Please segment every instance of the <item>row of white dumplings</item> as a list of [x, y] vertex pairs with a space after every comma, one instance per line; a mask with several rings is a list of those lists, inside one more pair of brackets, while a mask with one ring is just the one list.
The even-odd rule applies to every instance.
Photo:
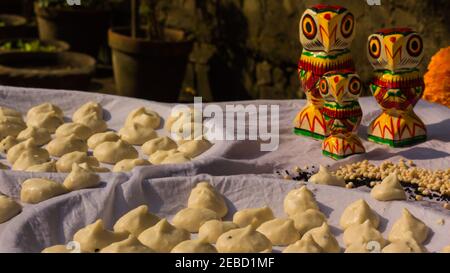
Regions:
[[[80, 177], [79, 172], [109, 172], [108, 168], [100, 167], [100, 162], [114, 164], [113, 172], [124, 172], [131, 171], [134, 167], [153, 164], [166, 164], [183, 163], [199, 155], [212, 146], [207, 140], [194, 140], [180, 141], [179, 145], [169, 137], [158, 137], [154, 129], [160, 126], [161, 119], [157, 113], [143, 107], [136, 109], [129, 114], [123, 128], [117, 133], [107, 130], [107, 125], [103, 118], [103, 109], [98, 103], [88, 102], [82, 106], [73, 114], [71, 123], [64, 123], [64, 112], [58, 107], [49, 103], [40, 104], [30, 109], [27, 113], [27, 124], [22, 118], [22, 114], [14, 109], [4, 107], [0, 107], [0, 152], [4, 153], [13, 170], [33, 172], [61, 172], [68, 173], [73, 171], [66, 180], [74, 177]], [[22, 183], [21, 201], [27, 203], [37, 203], [67, 192], [74, 189], [70, 186], [64, 185], [47, 179], [37, 179], [32, 183]], [[11, 198], [0, 194], [0, 223], [6, 222], [16, 215], [21, 212], [21, 206]], [[166, 123], [166, 130], [176, 130], [185, 128], [187, 122], [184, 113], [175, 112], [168, 119]], [[94, 187], [99, 183], [97, 178], [90, 182], [84, 177], [80, 181], [72, 182], [83, 186], [81, 188]], [[149, 155], [149, 160], [139, 159], [137, 150], [130, 144], [141, 145], [144, 154]], [[41, 191], [41, 195], [30, 198], [23, 197], [36, 188]], [[49, 156], [60, 157], [57, 161], [51, 160]], [[92, 149], [94, 156], [88, 155], [88, 149]], [[9, 168], [0, 163], [0, 170]], [[53, 141], [51, 134], [55, 135]], [[92, 173], [87, 177], [93, 177]]]
[[[113, 171], [129, 171], [137, 166], [156, 164], [174, 164], [187, 162], [211, 148], [211, 143], [201, 138], [194, 138], [193, 134], [195, 125], [186, 112], [173, 112], [166, 122], [166, 128], [170, 133], [183, 134], [185, 130], [191, 129], [186, 138], [181, 140], [177, 143], [167, 136], [158, 137], [155, 130], [160, 126], [161, 120], [160, 116], [155, 112], [143, 107], [136, 109], [129, 114], [122, 129], [117, 133], [108, 130], [107, 125], [103, 118], [103, 109], [98, 103], [88, 102], [79, 108], [73, 115], [71, 123], [64, 123], [64, 114], [60, 108], [50, 103], [45, 103], [31, 108], [27, 113], [27, 122], [23, 121], [21, 112], [8, 108], [0, 107], [0, 151], [7, 154], [7, 159], [13, 170], [37, 172], [69, 172], [73, 163], [86, 163], [98, 172], [105, 172], [110, 170], [100, 167], [100, 163], [115, 164]], [[133, 145], [142, 146], [143, 153], [149, 156], [149, 160], [138, 159], [139, 153]], [[59, 157], [58, 161], [51, 160], [50, 156]], [[93, 156], [87, 155], [90, 148], [93, 152]], [[0, 168], [6, 169], [8, 167], [0, 163]], [[56, 135], [53, 140], [51, 134]]]
[[[63, 183], [59, 183], [50, 179], [38, 178], [31, 178], [26, 180], [21, 183], [21, 189], [20, 198], [23, 203], [35, 204], [66, 193], [77, 190], [99, 186], [100, 178], [90, 166], [85, 163], [79, 164], [74, 163], [70, 172], [65, 179]], [[0, 224], [10, 220], [22, 211], [22, 206], [11, 198], [0, 194]]]
[[[188, 200], [187, 208], [180, 210], [174, 217], [171, 223], [149, 212], [147, 206], [140, 206], [123, 215], [115, 224], [112, 231], [106, 230], [101, 219], [75, 233], [73, 240], [80, 244], [80, 252], [135, 252], [210, 253], [251, 253], [272, 252], [274, 246], [286, 246], [283, 253], [336, 253], [342, 250], [331, 231], [324, 214], [320, 211], [313, 194], [305, 186], [289, 192], [284, 201], [284, 209], [289, 218], [275, 218], [270, 207], [244, 209], [234, 213], [232, 222], [220, 220], [229, 212], [222, 196], [207, 182], [199, 182], [192, 191]], [[424, 247], [420, 245], [427, 239], [429, 231], [427, 226], [405, 209], [401, 218], [395, 222], [389, 235], [389, 241], [385, 239], [377, 229], [379, 222], [379, 217], [364, 200], [358, 200], [347, 207], [341, 217], [340, 224], [344, 231], [345, 252], [370, 252], [371, 243], [377, 243], [382, 252], [425, 252]], [[46, 253], [71, 252], [64, 245], [57, 245], [42, 250]], [[191, 233], [198, 233], [197, 239], [191, 239]], [[450, 251], [449, 246], [442, 251]]]

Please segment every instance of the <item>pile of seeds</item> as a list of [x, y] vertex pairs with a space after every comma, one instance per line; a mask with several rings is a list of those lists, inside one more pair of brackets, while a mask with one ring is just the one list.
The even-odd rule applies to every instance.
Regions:
[[399, 180], [405, 185], [413, 186], [417, 192], [424, 196], [428, 196], [437, 193], [441, 196], [450, 197], [450, 169], [444, 170], [429, 170], [422, 168], [418, 168], [411, 160], [407, 162], [401, 158], [397, 165], [389, 161], [385, 161], [378, 167], [370, 163], [366, 160], [340, 167], [334, 174], [342, 177], [347, 181], [358, 180], [356, 181], [364, 180], [368, 181], [372, 180], [381, 180], [388, 176], [391, 173], [397, 171]]
[[[450, 168], [446, 170], [435, 170], [435, 171], [417, 167], [413, 161], [409, 160], [400, 159], [397, 164], [387, 161], [382, 162], [380, 166], [375, 165], [366, 160], [342, 166], [332, 173], [345, 179], [346, 183], [346, 188], [356, 188], [364, 186], [372, 188], [391, 173], [397, 171], [399, 180], [404, 187], [409, 199], [420, 201], [426, 199], [444, 202], [443, 206], [447, 209], [450, 209]], [[277, 171], [277, 174], [288, 180], [304, 181], [308, 181], [311, 176], [318, 172], [317, 166], [306, 166], [302, 169], [296, 166], [291, 174], [289, 171]]]
[[311, 166], [307, 165], [302, 168], [298, 167], [298, 166], [293, 169], [291, 174], [291, 172], [287, 170], [281, 171], [276, 171], [277, 174], [283, 177], [283, 179], [287, 180], [304, 181], [308, 181], [310, 177], [318, 172], [318, 167], [316, 166]]

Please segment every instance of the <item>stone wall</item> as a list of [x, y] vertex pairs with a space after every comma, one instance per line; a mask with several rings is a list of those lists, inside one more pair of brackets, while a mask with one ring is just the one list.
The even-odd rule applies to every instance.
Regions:
[[426, 55], [422, 68], [424, 69], [430, 58], [439, 48], [450, 45], [449, 31], [450, 27], [450, 18], [448, 14], [450, 7], [450, 0], [381, 0], [381, 6], [369, 6], [365, 0], [336, 0], [332, 1], [296, 0], [170, 0], [170, 7], [168, 25], [190, 31], [197, 41], [186, 77], [185, 88], [192, 91], [208, 100], [265, 99], [280, 99], [303, 98], [304, 94], [299, 88], [296, 70], [301, 48], [298, 39], [298, 21], [306, 7], [319, 3], [337, 4], [345, 6], [353, 12], [357, 21], [357, 33], [351, 50], [361, 76], [367, 83], [372, 70], [366, 59], [366, 41], [368, 36], [379, 28], [398, 26], [412, 27], [423, 35], [425, 41]]

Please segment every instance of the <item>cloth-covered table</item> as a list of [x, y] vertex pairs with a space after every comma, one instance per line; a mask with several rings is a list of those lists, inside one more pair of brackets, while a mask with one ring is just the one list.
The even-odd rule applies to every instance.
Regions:
[[[149, 204], [151, 211], [169, 219], [175, 212], [184, 206], [193, 183], [206, 179], [211, 181], [229, 200], [230, 208], [229, 219], [236, 209], [267, 204], [273, 208], [276, 215], [282, 217], [282, 200], [289, 189], [298, 186], [298, 182], [278, 180], [277, 170], [291, 170], [294, 166], [317, 165], [330, 165], [331, 170], [341, 165], [366, 159], [377, 164], [385, 160], [397, 161], [401, 158], [413, 160], [418, 166], [433, 169], [450, 169], [450, 108], [420, 101], [414, 110], [427, 126], [429, 140], [416, 146], [396, 149], [367, 142], [367, 125], [381, 111], [372, 96], [359, 99], [364, 114], [359, 133], [367, 152], [338, 161], [322, 156], [321, 142], [297, 136], [292, 133], [292, 121], [296, 113], [306, 104], [305, 100], [264, 100], [217, 103], [222, 108], [233, 104], [279, 105], [279, 148], [273, 152], [261, 151], [261, 141], [216, 141], [214, 147], [187, 164], [140, 167], [129, 173], [111, 173], [101, 174], [102, 184], [99, 188], [76, 191], [33, 205], [24, 204], [23, 212], [11, 220], [0, 225], [0, 252], [38, 252], [50, 245], [67, 243], [78, 229], [102, 217], [108, 228], [125, 212], [141, 204]], [[128, 113], [140, 106], [150, 107], [166, 119], [174, 105], [108, 95], [70, 91], [0, 87], [0, 106], [12, 107], [25, 113], [32, 106], [45, 102], [50, 102], [61, 107], [68, 119], [77, 108], [88, 101], [97, 101], [105, 108], [105, 115], [109, 128], [116, 130], [120, 129]], [[435, 252], [450, 242], [448, 231], [450, 220], [449, 212], [426, 202], [418, 205], [413, 202], [374, 202], [362, 189], [348, 190], [325, 186], [314, 186], [322, 209], [327, 215], [338, 236], [342, 235], [337, 227], [339, 215], [350, 200], [365, 198], [385, 220], [385, 231], [400, 214], [400, 206], [410, 207], [430, 225], [436, 226], [436, 218], [442, 217], [448, 221], [442, 226], [436, 227], [434, 238], [429, 242], [428, 247]], [[45, 174], [0, 170], [0, 192], [20, 200], [20, 183], [29, 177], [46, 177], [62, 182], [66, 174], [55, 173]], [[440, 234], [447, 234], [447, 240], [440, 240]], [[165, 134], [161, 128], [158, 133]]]

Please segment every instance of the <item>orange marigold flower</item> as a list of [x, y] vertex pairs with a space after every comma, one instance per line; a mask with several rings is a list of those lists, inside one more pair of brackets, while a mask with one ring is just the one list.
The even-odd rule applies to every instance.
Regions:
[[425, 89], [423, 98], [428, 101], [442, 104], [450, 108], [450, 47], [446, 47], [448, 48], [443, 48], [437, 53], [433, 56], [428, 67], [428, 71], [424, 77], [425, 85]]

